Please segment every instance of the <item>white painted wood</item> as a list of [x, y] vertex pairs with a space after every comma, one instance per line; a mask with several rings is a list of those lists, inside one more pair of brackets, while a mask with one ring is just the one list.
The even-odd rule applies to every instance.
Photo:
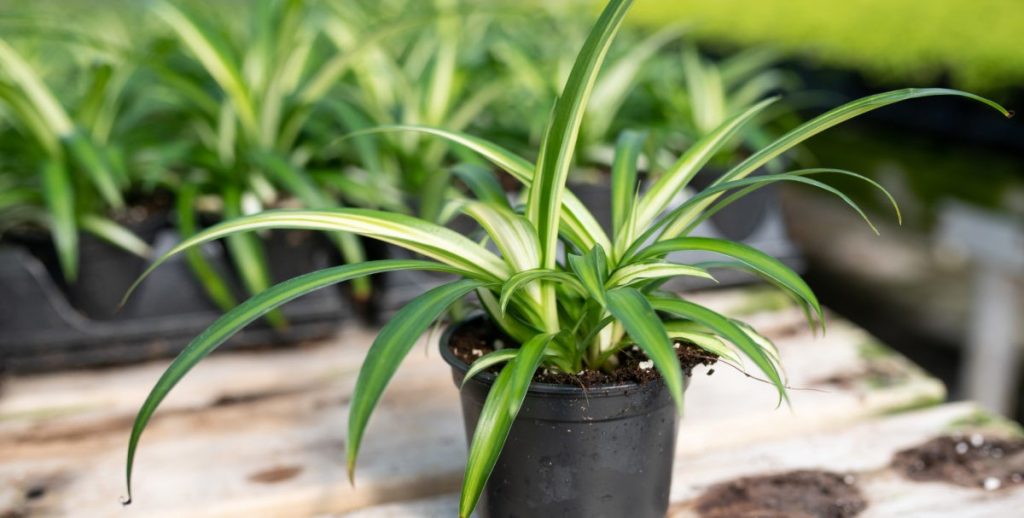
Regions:
[[[343, 511], [455, 491], [462, 474], [465, 447], [456, 389], [433, 344], [412, 351], [369, 425], [354, 489], [345, 481], [344, 456], [345, 419], [356, 370], [372, 339], [372, 330], [349, 329], [333, 341], [267, 353], [235, 353], [212, 357], [195, 369], [166, 400], [142, 440], [137, 461], [135, 504], [122, 510], [124, 450], [135, 411], [167, 362], [114, 370], [13, 379], [0, 399], [0, 484], [0, 514], [21, 512], [44, 516], [298, 516]], [[698, 371], [688, 393], [680, 456], [725, 449], [756, 441], [838, 429], [873, 416], [943, 397], [943, 387], [904, 359], [874, 345], [870, 336], [842, 320], [833, 319], [826, 337], [815, 339], [801, 324], [802, 314], [793, 308], [756, 313], [763, 299], [737, 290], [699, 296], [701, 301], [726, 312], [738, 313], [775, 340], [789, 369], [793, 408], [776, 410], [774, 389], [721, 364], [710, 378]], [[44, 496], [27, 502], [24, 495], [35, 485], [46, 488]]]

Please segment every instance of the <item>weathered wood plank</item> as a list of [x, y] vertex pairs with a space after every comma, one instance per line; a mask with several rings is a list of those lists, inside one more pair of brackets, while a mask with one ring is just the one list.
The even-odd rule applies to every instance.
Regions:
[[[128, 430], [135, 411], [167, 362], [111, 371], [13, 379], [0, 400], [0, 483], [0, 513], [27, 510], [40, 515], [79, 514], [133, 516], [299, 516], [356, 509], [383, 502], [396, 501], [453, 491], [458, 486], [465, 454], [457, 397], [448, 370], [431, 346], [410, 355], [370, 423], [355, 489], [345, 481], [343, 452], [347, 406], [357, 368], [371, 340], [373, 331], [350, 329], [329, 343], [261, 354], [241, 353], [210, 357], [172, 392], [143, 439], [137, 460], [136, 503], [122, 511], [116, 501], [123, 492], [122, 470]], [[826, 337], [816, 339], [802, 329], [800, 311], [779, 305], [777, 299], [738, 290], [702, 295], [702, 301], [727, 312], [738, 313], [775, 340], [789, 370], [794, 410], [776, 410], [773, 389], [721, 364], [710, 379], [698, 373], [688, 394], [688, 413], [681, 430], [680, 456], [765, 439], [836, 428], [875, 415], [942, 399], [943, 386], [851, 325], [835, 318]], [[45, 493], [28, 499], [41, 487]]]
[[[836, 433], [821, 433], [730, 448], [681, 455], [677, 458], [672, 489], [672, 518], [685, 518], [698, 516], [694, 509], [695, 499], [712, 485], [742, 477], [783, 472], [800, 469], [813, 469], [853, 474], [857, 485], [869, 504], [862, 518], [901, 516], [930, 517], [977, 517], [1014, 516], [1024, 507], [1024, 486], [994, 491], [961, 487], [939, 482], [916, 482], [907, 480], [887, 468], [895, 452], [924, 442], [932, 437], [964, 429], [957, 423], [979, 411], [973, 404], [951, 404], [891, 417], [880, 418], [856, 425]], [[349, 518], [403, 518], [453, 516], [457, 511], [457, 495], [451, 494], [413, 501], [380, 506], [339, 515]], [[968, 429], [998, 435], [1004, 434], [1006, 429], [986, 425]]]

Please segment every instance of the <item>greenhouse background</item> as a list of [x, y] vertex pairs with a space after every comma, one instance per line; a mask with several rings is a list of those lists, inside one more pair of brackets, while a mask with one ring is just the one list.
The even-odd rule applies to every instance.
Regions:
[[[545, 140], [549, 116], [603, 3], [583, 0], [539, 2], [465, 0], [41, 1], [0, 0], [0, 423], [47, 409], [2, 405], [32, 380], [116, 373], [168, 361], [224, 312], [281, 281], [325, 267], [386, 258], [416, 259], [415, 252], [350, 234], [278, 229], [235, 235], [191, 249], [162, 265], [126, 300], [121, 300], [154, 259], [210, 226], [267, 210], [361, 208], [401, 213], [440, 224], [491, 247], [480, 227], [451, 201], [484, 191], [517, 202], [525, 193], [514, 176], [466, 147], [423, 131], [393, 131], [394, 127], [427, 126], [474, 135], [534, 162]], [[950, 401], [970, 401], [1019, 423], [1023, 420], [1024, 288], [1024, 125], [961, 97], [933, 97], [885, 107], [815, 136], [764, 166], [760, 174], [826, 167], [861, 173], [884, 189], [847, 175], [823, 175], [824, 190], [788, 181], [766, 187], [700, 222], [695, 235], [742, 241], [780, 260], [805, 278], [829, 313], [866, 331], [861, 356], [884, 344], [945, 385], [945, 395], [900, 403], [903, 410]], [[861, 0], [830, 4], [803, 0], [636, 1], [593, 87], [567, 184], [606, 229], [616, 225], [612, 173], [621, 141], [641, 136], [638, 197], [693, 146], [725, 122], [772, 96], [781, 98], [715, 156], [676, 199], [677, 203], [714, 184], [718, 176], [808, 120], [859, 97], [910, 87], [963, 89], [1015, 110], [1024, 107], [1024, 56], [1020, 44], [1024, 5], [1014, 0]], [[216, 354], [279, 354], [385, 325], [405, 303], [453, 278], [443, 273], [395, 272], [312, 293], [256, 320]], [[738, 315], [781, 310], [793, 301], [748, 272], [728, 271], [711, 281], [688, 277], [665, 286], [682, 294], [742, 291], [750, 295]], [[888, 372], [867, 370], [868, 385], [899, 384]], [[458, 321], [473, 309], [455, 305], [450, 316]], [[838, 201], [832, 188], [850, 196]]]

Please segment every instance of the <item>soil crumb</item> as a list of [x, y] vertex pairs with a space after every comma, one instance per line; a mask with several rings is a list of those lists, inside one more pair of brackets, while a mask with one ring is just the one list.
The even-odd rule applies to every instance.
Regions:
[[[569, 374], [541, 368], [534, 376], [534, 382], [590, 387], [631, 382], [643, 384], [660, 378], [660, 374], [643, 352], [634, 346], [627, 346], [617, 356], [619, 366], [610, 372], [587, 370], [574, 374]], [[516, 346], [515, 341], [506, 336], [482, 317], [466, 323], [451, 338], [451, 348], [456, 357], [469, 364], [482, 356], [499, 348]], [[712, 365], [717, 361], [718, 357], [692, 344], [686, 343], [676, 343], [676, 352], [684, 375], [690, 376], [694, 367], [701, 365]], [[501, 370], [499, 366], [491, 369], [492, 373]]]
[[276, 466], [250, 474], [248, 478], [250, 481], [267, 484], [277, 483], [292, 479], [302, 472], [304, 468], [297, 466]]
[[940, 481], [966, 487], [973, 487], [991, 491], [1024, 484], [1024, 438], [1005, 439], [988, 437], [976, 434], [937, 437], [918, 446], [895, 453], [892, 462], [892, 468], [908, 479], [919, 481]]
[[697, 499], [696, 508], [702, 518], [849, 518], [857, 515], [867, 508], [867, 503], [857, 487], [854, 476], [813, 470], [801, 470], [772, 475], [742, 478], [718, 484], [709, 488]]

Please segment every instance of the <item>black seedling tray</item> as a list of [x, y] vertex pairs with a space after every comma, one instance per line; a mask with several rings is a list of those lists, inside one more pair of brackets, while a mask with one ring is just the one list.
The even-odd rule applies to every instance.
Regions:
[[[7, 372], [29, 372], [114, 365], [170, 356], [182, 350], [184, 346], [223, 313], [209, 299], [181, 255], [171, 259], [148, 278], [119, 312], [116, 303], [147, 263], [109, 247], [83, 241], [80, 281], [68, 288], [47, 264], [45, 254], [32, 253], [27, 246], [0, 244], [0, 354]], [[283, 344], [329, 336], [345, 318], [352, 316], [351, 305], [341, 289], [327, 288], [293, 301], [282, 308], [289, 325], [284, 329], [273, 329], [265, 322], [257, 320], [223, 346], [233, 348]], [[267, 241], [268, 260], [275, 282], [330, 265], [334, 260], [331, 248], [310, 232], [272, 232]], [[235, 279], [223, 246], [214, 243], [202, 251], [226, 278]], [[179, 241], [172, 230], [159, 230], [152, 244], [159, 253]], [[236, 289], [238, 301], [246, 299], [240, 290]]]

